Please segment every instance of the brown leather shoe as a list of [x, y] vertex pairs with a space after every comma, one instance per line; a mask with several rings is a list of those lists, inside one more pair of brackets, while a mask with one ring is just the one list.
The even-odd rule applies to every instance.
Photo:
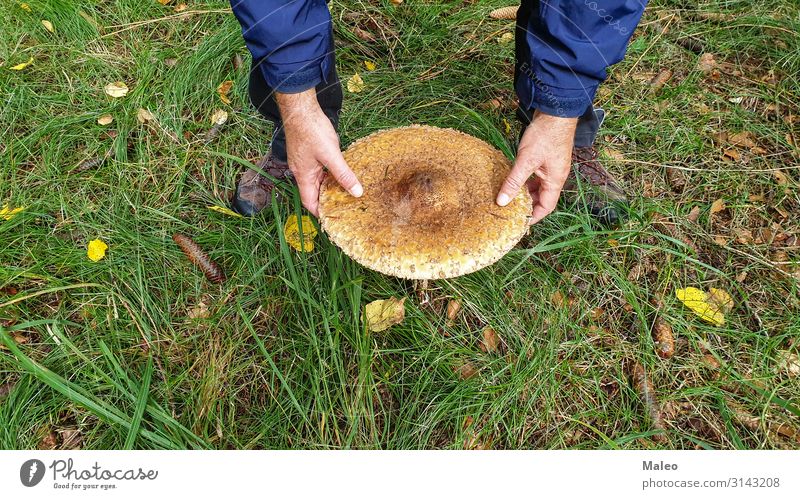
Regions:
[[[272, 190], [275, 186], [273, 180], [250, 168], [246, 168], [243, 172], [238, 183], [232, 202], [232, 209], [243, 216], [254, 216], [270, 203]], [[287, 163], [280, 161], [269, 154], [257, 163], [258, 168], [277, 180], [294, 180]]]
[[563, 197], [569, 205], [585, 206], [589, 212], [601, 222], [610, 225], [614, 225], [626, 219], [629, 206], [626, 195], [617, 182], [605, 168], [599, 163], [597, 150], [593, 147], [575, 147], [572, 153], [572, 169], [563, 189]]

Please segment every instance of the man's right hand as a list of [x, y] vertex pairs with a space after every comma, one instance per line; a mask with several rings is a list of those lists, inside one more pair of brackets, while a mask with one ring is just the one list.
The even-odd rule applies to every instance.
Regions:
[[318, 216], [319, 190], [325, 174], [323, 166], [330, 172], [342, 187], [355, 197], [360, 197], [363, 193], [363, 187], [345, 161], [340, 149], [338, 136], [330, 121], [318, 104], [315, 88], [296, 94], [286, 94], [276, 93], [276, 99], [281, 113], [286, 139], [288, 165], [296, 179], [303, 206], [315, 216]]

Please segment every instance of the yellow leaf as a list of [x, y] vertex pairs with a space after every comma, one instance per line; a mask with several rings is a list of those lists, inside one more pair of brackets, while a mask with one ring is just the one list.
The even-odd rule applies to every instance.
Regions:
[[498, 38], [498, 42], [502, 44], [511, 43], [514, 39], [514, 33], [510, 32], [505, 32], [502, 36]]
[[404, 302], [407, 298], [398, 299], [391, 296], [388, 300], [376, 300], [366, 305], [365, 310], [365, 320], [370, 331], [379, 332], [387, 329], [393, 325], [397, 324], [403, 321], [405, 314]]
[[27, 12], [32, 12], [32, 10], [28, 4], [26, 3], [20, 3], [19, 6], [21, 9]]
[[114, 119], [112, 115], [108, 114], [106, 114], [101, 116], [97, 119], [97, 123], [102, 126], [104, 126], [108, 125], [112, 123]]
[[157, 0], [161, 5], [165, 5], [171, 2], [171, 0]]
[[8, 204], [4, 204], [3, 208], [0, 211], [0, 218], [1, 218], [7, 221], [11, 220], [11, 219], [26, 208], [22, 207], [19, 207], [11, 209]]
[[41, 20], [41, 23], [48, 32], [53, 33], [54, 33], [54, 29], [53, 25], [50, 21], [46, 20]]
[[376, 65], [373, 61], [367, 60], [366, 59], [363, 63], [367, 71], [373, 71], [375, 70], [377, 66]]
[[18, 64], [9, 68], [10, 69], [16, 71], [20, 71], [24, 69], [28, 66], [34, 61], [33, 57], [30, 57], [29, 60], [23, 63]]
[[175, 9], [175, 12], [181, 12], [187, 9], [188, 8], [187, 4], [183, 3], [176, 5]]
[[718, 326], [724, 325], [725, 321], [725, 313], [731, 309], [733, 304], [733, 300], [727, 292], [714, 288], [708, 293], [693, 287], [689, 287], [681, 289], [676, 289], [676, 297], [702, 319]]
[[[313, 250], [314, 246], [313, 241], [317, 234], [317, 231], [310, 217], [304, 215], [299, 222], [297, 215], [293, 214], [288, 217], [284, 227], [284, 235], [287, 243], [297, 251], [304, 251], [308, 252]], [[302, 224], [302, 242], [300, 227]]]
[[126, 84], [122, 81], [118, 81], [104, 85], [104, 92], [108, 95], [113, 98], [119, 98], [123, 97], [127, 94], [129, 90]]
[[239, 214], [226, 207], [215, 205], [209, 205], [207, 209], [230, 216], [241, 218], [244, 218]]
[[506, 118], [503, 118], [503, 121], [505, 133], [506, 135], [510, 134], [511, 130], [511, 125]]
[[225, 104], [231, 104], [231, 101], [228, 95], [233, 86], [233, 81], [227, 80], [220, 84], [217, 88], [217, 92], [221, 101]]
[[355, 73], [352, 77], [348, 79], [347, 84], [347, 88], [349, 92], [354, 93], [359, 93], [363, 91], [365, 87], [365, 83], [359, 74]]
[[95, 262], [99, 261], [105, 257], [105, 254], [108, 247], [106, 243], [99, 239], [96, 239], [89, 242], [87, 249], [87, 255], [89, 259]]
[[225, 111], [220, 109], [216, 109], [212, 115], [211, 120], [213, 125], [221, 125], [228, 121], [228, 113]]

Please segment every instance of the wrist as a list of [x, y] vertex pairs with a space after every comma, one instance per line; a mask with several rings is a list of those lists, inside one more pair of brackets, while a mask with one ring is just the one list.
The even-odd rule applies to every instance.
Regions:
[[548, 127], [555, 127], [565, 129], [573, 129], [577, 126], [578, 117], [570, 118], [552, 115], [536, 110], [533, 116], [533, 123], [548, 125]]
[[285, 128], [290, 128], [293, 122], [296, 122], [296, 118], [307, 116], [311, 113], [319, 109], [319, 104], [317, 100], [315, 88], [312, 88], [302, 92], [289, 94], [276, 92], [275, 97]]

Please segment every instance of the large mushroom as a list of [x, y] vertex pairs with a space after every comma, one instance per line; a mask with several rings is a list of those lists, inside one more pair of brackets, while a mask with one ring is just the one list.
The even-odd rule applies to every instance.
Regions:
[[527, 231], [532, 199], [525, 188], [507, 207], [497, 206], [495, 198], [511, 166], [510, 161], [499, 151], [480, 139], [451, 129], [413, 125], [376, 132], [353, 143], [344, 153], [345, 160], [364, 186], [364, 195], [359, 198], [352, 197], [329, 175], [323, 183], [320, 192], [319, 211], [321, 226], [332, 241], [357, 262], [381, 273], [422, 281], [455, 277], [472, 272], [494, 263], [515, 246]]

